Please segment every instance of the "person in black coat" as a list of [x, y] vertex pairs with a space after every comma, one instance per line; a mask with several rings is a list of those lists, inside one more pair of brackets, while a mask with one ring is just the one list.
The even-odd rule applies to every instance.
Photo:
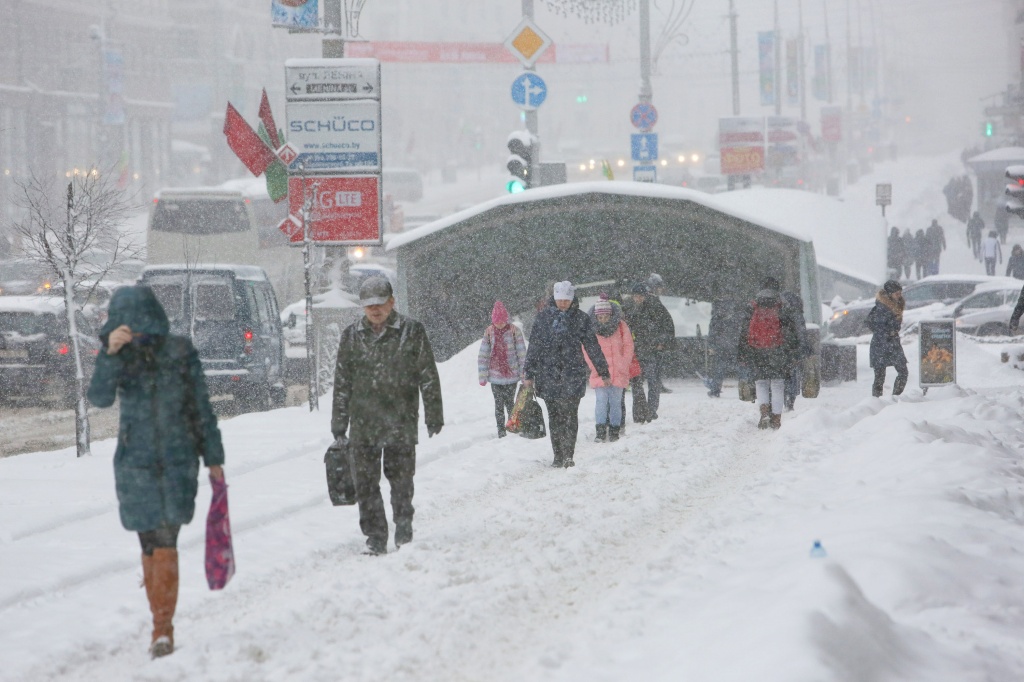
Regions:
[[337, 355], [331, 428], [339, 448], [350, 448], [355, 462], [355, 484], [361, 530], [367, 538], [367, 554], [386, 554], [389, 530], [380, 489], [381, 466], [390, 484], [396, 547], [412, 541], [413, 499], [419, 404], [422, 395], [428, 438], [440, 432], [444, 424], [441, 387], [432, 349], [423, 324], [395, 312], [391, 283], [384, 277], [369, 277], [360, 286], [359, 298], [365, 317], [343, 329]]
[[915, 273], [918, 280], [929, 274], [928, 269], [929, 250], [927, 238], [923, 229], [918, 229], [914, 235]]
[[552, 467], [574, 467], [574, 454], [578, 431], [578, 406], [586, 391], [590, 370], [583, 354], [584, 347], [605, 387], [610, 385], [610, 372], [590, 317], [580, 309], [573, 285], [567, 280], [555, 284], [549, 305], [539, 312], [531, 330], [526, 358], [524, 387], [534, 386], [538, 397], [544, 400], [547, 408], [550, 434], [554, 456]]
[[904, 268], [903, 277], [908, 280], [910, 279], [916, 258], [917, 258], [916, 249], [916, 244], [913, 236], [909, 229], [905, 229], [902, 238], [904, 246]]
[[1006, 276], [1011, 276], [1018, 279], [1024, 279], [1024, 250], [1019, 244], [1015, 244], [1012, 248], [1010, 257], [1007, 264], [1006, 272]]
[[803, 312], [803, 300], [795, 292], [785, 291], [780, 294], [783, 304], [783, 312], [792, 318], [798, 337], [797, 351], [791, 368], [785, 382], [784, 403], [786, 411], [790, 411], [794, 409], [796, 397], [800, 394], [803, 376], [802, 369], [802, 361], [813, 353], [812, 345], [807, 338], [806, 322]]
[[736, 368], [741, 319], [744, 311], [744, 302], [730, 299], [716, 299], [713, 303], [708, 329], [709, 374], [705, 381], [709, 397], [720, 397], [722, 385], [726, 372]]
[[658, 410], [660, 402], [662, 355], [675, 338], [675, 326], [670, 314], [657, 296], [652, 294], [648, 284], [641, 282], [634, 285], [632, 292], [633, 306], [627, 311], [627, 323], [633, 332], [635, 344], [635, 351], [648, 386], [647, 405], [648, 411], [647, 420], [651, 421], [658, 418]]
[[943, 228], [938, 223], [936, 218], [932, 222], [925, 232], [925, 236], [928, 250], [928, 257], [926, 265], [926, 275], [935, 275], [939, 274], [939, 264], [942, 251], [946, 250], [946, 244]]
[[907, 360], [901, 344], [900, 335], [905, 304], [902, 294], [902, 286], [896, 280], [888, 280], [877, 294], [875, 306], [868, 315], [867, 323], [872, 332], [869, 355], [870, 365], [874, 370], [874, 381], [872, 387], [872, 396], [877, 397], [882, 396], [887, 366], [894, 366], [898, 372], [893, 387], [893, 395], [900, 395], [904, 389], [908, 378]]
[[905, 245], [897, 227], [893, 227], [889, 236], [887, 246], [887, 264], [890, 272], [893, 272], [895, 277], [899, 277], [907, 258]]

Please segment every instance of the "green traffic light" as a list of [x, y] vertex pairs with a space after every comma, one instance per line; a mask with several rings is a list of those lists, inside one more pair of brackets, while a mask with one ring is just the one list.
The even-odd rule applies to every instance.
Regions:
[[577, 95], [576, 98], [576, 102], [581, 104], [586, 103], [587, 103], [588, 99], [589, 98], [585, 95]]
[[990, 122], [986, 122], [985, 127], [985, 136], [989, 137], [993, 136], [994, 130], [994, 125]]
[[506, 189], [508, 193], [513, 194], [522, 192], [525, 190], [525, 186], [521, 180], [517, 179], [513, 179], [508, 181], [506, 185]]

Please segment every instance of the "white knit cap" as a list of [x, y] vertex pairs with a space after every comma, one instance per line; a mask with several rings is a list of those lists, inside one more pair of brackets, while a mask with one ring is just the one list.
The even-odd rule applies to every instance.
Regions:
[[572, 300], [574, 297], [574, 287], [569, 280], [555, 283], [553, 289], [553, 298], [556, 300]]

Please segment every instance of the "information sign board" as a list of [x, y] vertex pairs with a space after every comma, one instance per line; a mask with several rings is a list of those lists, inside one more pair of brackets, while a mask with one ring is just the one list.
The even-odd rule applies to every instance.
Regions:
[[923, 388], [956, 384], [956, 343], [955, 322], [951, 320], [939, 320], [937, 321], [920, 321], [919, 326], [919, 385]]
[[312, 176], [308, 177], [290, 176], [289, 181], [289, 216], [280, 224], [280, 229], [287, 234], [292, 244], [303, 244], [303, 206], [306, 198], [310, 198], [310, 237], [313, 242], [323, 245], [376, 245], [382, 243], [380, 192], [380, 177], [376, 175], [351, 176]]
[[285, 93], [288, 101], [321, 100], [380, 99], [380, 61], [372, 58], [359, 58], [357, 59], [288, 59], [285, 63], [286, 80]]
[[288, 167], [289, 173], [310, 172], [380, 172], [381, 166], [380, 102], [375, 100], [352, 100], [335, 102], [313, 101], [288, 101], [286, 107], [287, 123], [286, 138], [297, 154]]

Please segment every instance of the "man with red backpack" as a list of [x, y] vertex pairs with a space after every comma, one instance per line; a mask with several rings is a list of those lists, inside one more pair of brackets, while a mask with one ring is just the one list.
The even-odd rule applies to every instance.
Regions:
[[747, 367], [755, 382], [756, 399], [760, 412], [759, 429], [777, 429], [781, 427], [781, 417], [784, 407], [784, 391], [785, 381], [799, 354], [799, 336], [794, 319], [782, 302], [779, 282], [770, 276], [764, 280], [755, 299], [748, 308], [742, 323], [738, 352], [739, 361]]

